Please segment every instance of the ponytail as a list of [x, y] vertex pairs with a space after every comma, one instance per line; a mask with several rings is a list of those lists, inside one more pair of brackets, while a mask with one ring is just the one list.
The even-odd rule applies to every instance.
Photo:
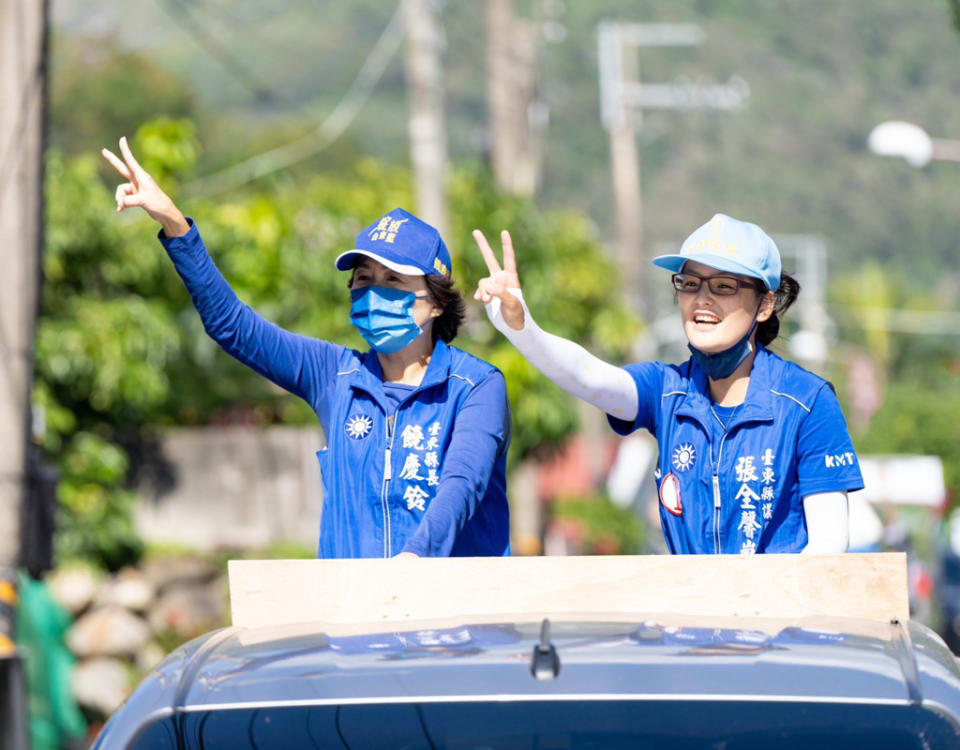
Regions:
[[779, 288], [775, 293], [775, 306], [773, 314], [765, 321], [759, 323], [757, 327], [756, 340], [765, 347], [778, 337], [780, 326], [779, 314], [784, 313], [795, 301], [800, 291], [800, 285], [795, 279], [786, 273], [782, 273]]

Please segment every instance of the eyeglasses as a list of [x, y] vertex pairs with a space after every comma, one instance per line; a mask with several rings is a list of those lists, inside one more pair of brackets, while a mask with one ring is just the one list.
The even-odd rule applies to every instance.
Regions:
[[679, 292], [694, 293], [699, 291], [703, 282], [707, 282], [710, 293], [720, 296], [729, 296], [737, 294], [740, 288], [759, 290], [759, 282], [744, 280], [734, 276], [720, 275], [705, 277], [690, 272], [676, 273], [670, 277], [675, 290]]

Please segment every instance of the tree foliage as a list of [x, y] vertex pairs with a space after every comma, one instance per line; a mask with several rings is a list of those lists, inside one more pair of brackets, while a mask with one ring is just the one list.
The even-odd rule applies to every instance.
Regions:
[[121, 48], [115, 41], [102, 38], [87, 39], [58, 35], [54, 37], [51, 85], [50, 141], [53, 147], [70, 154], [94, 153], [100, 148], [105, 134], [120, 136], [134, 133], [143, 121], [156, 117], [184, 117], [194, 112], [196, 103], [188, 81], [163, 70], [146, 54]]
[[[575, 208], [597, 221], [603, 239], [615, 237], [608, 136], [599, 119], [597, 24], [605, 19], [632, 23], [694, 23], [704, 32], [703, 43], [693, 46], [649, 46], [637, 50], [635, 72], [643, 83], [725, 82], [737, 74], [749, 84], [750, 97], [739, 111], [645, 109], [638, 130], [644, 202], [643, 219], [646, 247], [675, 246], [694, 228], [718, 211], [755, 221], [773, 233], [816, 233], [829, 242], [831, 270], [850, 271], [871, 259], [904, 274], [904, 283], [918, 290], [938, 277], [954, 254], [959, 223], [952, 198], [960, 188], [960, 170], [944, 163], [916, 171], [899, 160], [877, 157], [866, 146], [867, 133], [883, 119], [909, 119], [940, 138], [960, 138], [960, 118], [954, 103], [960, 47], [955, 29], [957, 0], [851, 0], [840, 4], [826, 0], [673, 0], [599, 0], [589, 3], [517, 3], [516, 14], [535, 29], [562, 31], [537, 46], [537, 106], [550, 115], [539, 137], [545, 161], [540, 206]], [[394, 9], [368, 0], [323, 4], [323, 24], [316, 24], [317, 0], [289, 0], [276, 8], [230, 0], [209, 0], [196, 8], [196, 21], [274, 85], [275, 103], [267, 108], [254, 91], [153, 2], [124, 6], [122, 13], [89, 0], [77, 0], [59, 17], [75, 16], [55, 39], [54, 95], [59, 133], [81, 127], [98, 137], [134, 132], [128, 110], [138, 112], [136, 123], [161, 113], [184, 115], [183, 105], [158, 82], [175, 79], [188, 94], [204, 140], [204, 172], [309, 132], [340, 103]], [[448, 40], [444, 68], [450, 152], [455, 161], [483, 158], [489, 147], [486, 129], [484, 3], [445, 3], [440, 17]], [[320, 171], [335, 162], [346, 169], [358, 153], [401, 164], [409, 153], [402, 58], [396, 54], [344, 139], [301, 167]], [[83, 6], [95, 7], [102, 26], [117, 23], [117, 42], [77, 39], [87, 28]], [[113, 70], [101, 60], [120, 54], [137, 55], [146, 83], [125, 86], [136, 66]], [[92, 111], [109, 115], [105, 129], [86, 122]], [[97, 86], [85, 98], [81, 86]]]
[[883, 405], [873, 417], [868, 431], [856, 441], [858, 452], [884, 454], [899, 453], [940, 456], [944, 469], [944, 479], [953, 503], [957, 500], [957, 493], [960, 489], [960, 388], [955, 381], [952, 388], [944, 388], [934, 391], [897, 383], [890, 387]]
[[641, 517], [631, 509], [618, 507], [605, 495], [596, 495], [585, 497], [569, 497], [559, 498], [551, 504], [550, 513], [556, 524], [570, 535], [582, 554], [643, 554], [646, 550], [647, 528]]

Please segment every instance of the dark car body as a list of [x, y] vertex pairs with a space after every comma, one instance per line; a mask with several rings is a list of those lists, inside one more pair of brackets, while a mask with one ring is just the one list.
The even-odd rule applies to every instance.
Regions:
[[322, 625], [222, 629], [195, 640], [170, 655], [111, 717], [94, 746], [98, 750], [236, 748], [508, 748], [704, 748], [730, 750], [749, 748], [960, 748], [960, 667], [939, 637], [920, 624], [817, 618], [778, 625], [745, 619], [723, 623], [665, 620], [590, 622], [554, 617], [553, 621], [531, 620], [500, 624], [468, 624], [354, 635], [329, 635]]

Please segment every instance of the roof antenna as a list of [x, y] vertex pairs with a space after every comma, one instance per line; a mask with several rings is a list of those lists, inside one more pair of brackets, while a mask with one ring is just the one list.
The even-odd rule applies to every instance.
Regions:
[[549, 619], [545, 618], [542, 623], [539, 644], [534, 647], [531, 664], [531, 673], [535, 679], [542, 680], [554, 679], [560, 671], [560, 661], [556, 649], [550, 641], [550, 626]]

